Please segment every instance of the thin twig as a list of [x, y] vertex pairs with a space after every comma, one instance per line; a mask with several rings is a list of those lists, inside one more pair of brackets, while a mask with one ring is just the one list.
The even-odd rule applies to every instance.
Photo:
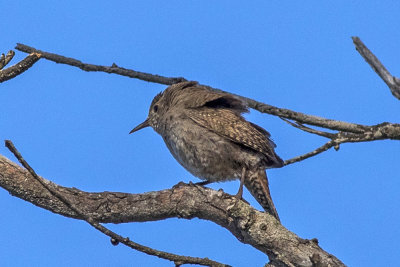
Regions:
[[[83, 63], [78, 60], [39, 50], [29, 46], [21, 44], [16, 44], [18, 45], [14, 48], [20, 51], [29, 53], [34, 52], [41, 53], [43, 58], [58, 63], [74, 66], [86, 71], [102, 71], [108, 73], [113, 73], [138, 79], [151, 82], [168, 85], [187, 80], [180, 77], [171, 78], [127, 69], [119, 67], [114, 64], [110, 67], [103, 66]], [[367, 126], [324, 118], [293, 111], [288, 109], [280, 108], [270, 105], [265, 104], [255, 100], [237, 95], [235, 96], [245, 101], [248, 106], [263, 113], [267, 113], [273, 115], [293, 120], [307, 124], [339, 131], [345, 131], [357, 133], [361, 133], [368, 128]], [[226, 92], [222, 90], [203, 85], [204, 86], [212, 90]]]
[[321, 131], [307, 127], [299, 123], [294, 123], [286, 119], [282, 118], [280, 118], [284, 121], [294, 127], [309, 133], [315, 134], [321, 136], [326, 137], [331, 139], [335, 137], [335, 134], [322, 131]]
[[6, 55], [2, 54], [1, 53], [0, 60], [0, 69], [1, 71], [4, 67], [5, 66], [11, 61], [15, 54], [16, 53], [12, 50], [9, 50], [7, 54]]
[[392, 94], [397, 98], [400, 99], [400, 79], [390, 74], [390, 73], [383, 65], [380, 61], [365, 45], [360, 39], [361, 38], [354, 36], [356, 37], [352, 37], [353, 42], [356, 47], [356, 49], [360, 54], [372, 68], [382, 79], [387, 85], [390, 89]]
[[18, 160], [41, 185], [49, 191], [49, 193], [58, 199], [62, 202], [69, 208], [77, 214], [84, 220], [96, 229], [103, 233], [111, 238], [113, 244], [122, 243], [131, 248], [145, 253], [149, 255], [157, 256], [157, 257], [172, 261], [177, 265], [190, 264], [195, 264], [205, 266], [230, 266], [224, 264], [213, 261], [207, 258], [202, 258], [183, 256], [178, 255], [153, 249], [139, 244], [132, 241], [128, 238], [123, 237], [110, 230], [94, 220], [90, 216], [86, 216], [78, 207], [73, 204], [65, 197], [57, 191], [52, 189], [43, 179], [39, 177], [29, 164], [25, 161], [19, 151], [15, 147], [11, 140], [6, 140], [5, 143], [6, 147], [13, 153]]
[[288, 160], [285, 160], [284, 165], [288, 165], [311, 157], [326, 151], [332, 147], [337, 146], [339, 145], [336, 140], [331, 140], [327, 142], [327, 143], [320, 147], [310, 152], [300, 156], [298, 156]]
[[40, 59], [41, 55], [38, 53], [34, 52], [29, 55], [24, 59], [18, 63], [6, 69], [2, 70], [0, 70], [0, 83], [8, 80], [13, 78], [22, 73], [28, 69], [35, 63]]
[[[339, 132], [335, 134], [332, 134], [331, 140], [322, 146], [310, 152], [300, 156], [295, 157], [284, 162], [284, 165], [288, 165], [305, 159], [311, 157], [328, 150], [329, 148], [333, 147], [337, 150], [339, 149], [339, 145], [345, 143], [350, 143], [367, 142], [372, 141], [389, 139], [394, 140], [400, 140], [400, 124], [386, 123], [383, 123], [369, 127], [371, 128], [367, 131], [363, 133], [358, 134], [346, 132]], [[295, 124], [294, 127], [299, 127]], [[310, 130], [317, 131], [312, 129]], [[308, 130], [305, 131], [309, 132]]]

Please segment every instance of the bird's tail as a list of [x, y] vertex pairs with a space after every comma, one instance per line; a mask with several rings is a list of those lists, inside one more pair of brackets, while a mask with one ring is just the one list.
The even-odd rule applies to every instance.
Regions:
[[270, 194], [267, 176], [265, 170], [259, 169], [260, 170], [250, 171], [249, 169], [244, 180], [244, 184], [246, 187], [257, 201], [264, 209], [264, 210], [272, 215], [280, 222], [280, 219], [277, 212], [273, 202]]

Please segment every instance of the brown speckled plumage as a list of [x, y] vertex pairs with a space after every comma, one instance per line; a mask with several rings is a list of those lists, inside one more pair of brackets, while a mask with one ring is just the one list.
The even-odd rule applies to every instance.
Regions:
[[283, 167], [283, 162], [276, 154], [274, 150], [275, 145], [270, 139], [270, 134], [262, 128], [244, 119], [240, 114], [249, 111], [244, 103], [230, 94], [213, 92], [193, 82], [182, 82], [171, 86], [154, 98], [151, 104], [147, 120], [135, 128], [131, 132], [150, 126], [162, 136], [168, 148], [177, 161], [190, 172], [199, 178], [213, 182], [240, 179], [244, 172], [244, 184], [265, 210], [280, 220], [270, 196], [265, 169], [273, 167]]

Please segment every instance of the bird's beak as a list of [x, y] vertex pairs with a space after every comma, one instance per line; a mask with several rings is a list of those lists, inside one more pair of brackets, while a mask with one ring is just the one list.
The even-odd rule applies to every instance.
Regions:
[[150, 126], [149, 121], [149, 119], [146, 119], [145, 121], [138, 125], [129, 132], [129, 134], [130, 134], [146, 127]]

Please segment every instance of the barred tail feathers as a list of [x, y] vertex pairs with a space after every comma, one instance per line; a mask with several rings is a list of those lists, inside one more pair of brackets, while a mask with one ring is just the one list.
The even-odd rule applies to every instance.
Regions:
[[254, 171], [248, 170], [245, 177], [244, 184], [251, 194], [264, 209], [264, 210], [272, 215], [280, 222], [280, 219], [273, 202], [270, 193], [267, 176], [265, 170], [261, 169]]

